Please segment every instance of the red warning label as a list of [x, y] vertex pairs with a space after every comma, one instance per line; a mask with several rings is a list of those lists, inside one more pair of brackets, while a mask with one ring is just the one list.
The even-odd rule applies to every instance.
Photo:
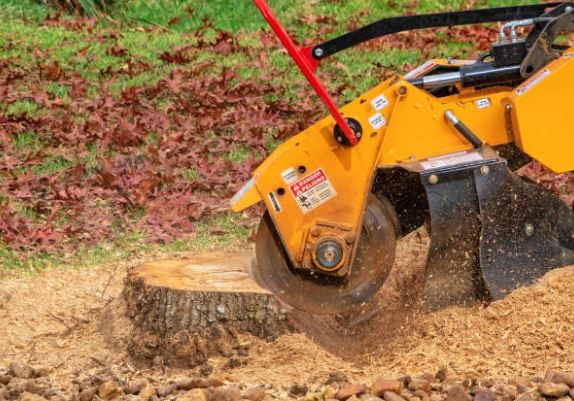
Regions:
[[290, 184], [290, 189], [302, 211], [305, 213], [316, 208], [328, 200], [336, 196], [335, 190], [322, 169], [319, 169], [291, 185]]

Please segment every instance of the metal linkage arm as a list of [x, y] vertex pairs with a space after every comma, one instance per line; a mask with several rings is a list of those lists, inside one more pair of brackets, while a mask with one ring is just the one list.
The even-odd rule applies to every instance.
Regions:
[[506, 7], [450, 12], [386, 18], [313, 47], [312, 54], [317, 61], [346, 49], [376, 38], [389, 34], [412, 30], [430, 28], [445, 27], [504, 21], [511, 21], [539, 17], [549, 9], [565, 4], [563, 2], [524, 6]]

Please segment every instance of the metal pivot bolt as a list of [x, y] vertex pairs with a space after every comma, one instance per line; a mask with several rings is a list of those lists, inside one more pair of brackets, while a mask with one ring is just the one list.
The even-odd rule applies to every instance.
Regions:
[[439, 181], [439, 177], [437, 175], [433, 174], [428, 177], [428, 182], [432, 185], [434, 185], [438, 183]]
[[480, 169], [481, 174], [484, 176], [488, 175], [490, 172], [490, 168], [487, 166], [482, 166]]
[[533, 224], [529, 223], [528, 223], [526, 224], [525, 225], [525, 232], [528, 237], [531, 237], [534, 233], [535, 230]]
[[328, 240], [321, 243], [317, 248], [316, 253], [316, 257], [319, 264], [318, 268], [330, 270], [335, 268], [342, 262], [344, 252], [342, 246], [336, 242], [331, 240]]
[[323, 50], [324, 49], [319, 48], [315, 48], [313, 51], [314, 56], [320, 58], [318, 57], [322, 57], [324, 53]]

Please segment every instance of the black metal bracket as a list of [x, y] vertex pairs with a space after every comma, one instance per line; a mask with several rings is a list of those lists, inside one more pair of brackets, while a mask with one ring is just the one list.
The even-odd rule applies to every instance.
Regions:
[[509, 171], [505, 160], [498, 158], [424, 171], [420, 175], [426, 191], [431, 218], [431, 243], [426, 270], [425, 300], [428, 308], [433, 309], [480, 300], [485, 301], [501, 299], [517, 287], [531, 284], [552, 269], [574, 264], [574, 214], [566, 204], [545, 188], [521, 178]]
[[553, 60], [561, 56], [562, 52], [560, 49], [554, 47], [554, 43], [559, 34], [574, 32], [574, 5], [570, 3], [567, 5], [563, 5], [546, 14], [547, 16], [555, 18], [541, 27], [537, 25], [526, 41], [532, 43], [528, 53], [522, 62], [521, 67], [521, 74], [523, 78], [527, 78], [531, 76]]
[[412, 30], [454, 26], [516, 20], [539, 17], [549, 9], [570, 3], [557, 2], [543, 4], [522, 6], [493, 8], [474, 10], [438, 13], [386, 18], [325, 42], [313, 47], [312, 54], [315, 59], [320, 60], [346, 49], [376, 38], [395, 33]]

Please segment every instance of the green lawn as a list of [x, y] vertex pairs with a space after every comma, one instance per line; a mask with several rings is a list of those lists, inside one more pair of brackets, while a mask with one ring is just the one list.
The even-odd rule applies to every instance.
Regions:
[[[0, 137], [0, 153], [5, 152], [17, 163], [0, 169], [0, 249], [0, 275], [10, 269], [32, 271], [48, 266], [97, 264], [144, 254], [172, 253], [214, 247], [245, 245], [256, 221], [255, 215], [234, 215], [216, 208], [204, 216], [194, 217], [194, 230], [179, 238], [153, 243], [148, 240], [151, 228], [140, 223], [149, 211], [148, 202], [117, 206], [117, 196], [99, 192], [97, 172], [103, 159], [119, 162], [131, 156], [135, 166], [156, 179], [154, 191], [168, 194], [173, 186], [192, 183], [202, 195], [214, 199], [225, 197], [248, 176], [242, 167], [248, 161], [261, 159], [282, 140], [324, 113], [291, 61], [275, 43], [258, 11], [248, 0], [231, 3], [227, 0], [122, 0], [91, 19], [63, 15], [56, 18], [55, 11], [32, 0], [1, 0], [4, 17], [0, 23], [0, 60], [7, 97], [0, 100], [0, 112], [7, 135]], [[234, 123], [222, 123], [200, 132], [192, 147], [204, 148], [206, 161], [222, 160], [222, 170], [230, 169], [237, 174], [226, 188], [210, 189], [210, 177], [192, 162], [183, 161], [166, 168], [167, 157], [160, 164], [150, 154], [150, 148], [160, 153], [186, 125], [178, 122], [191, 112], [181, 105], [201, 104], [201, 97], [190, 99], [191, 93], [166, 92], [161, 85], [176, 74], [198, 71], [196, 76], [186, 78], [209, 93], [211, 86], [203, 87], [197, 83], [211, 75], [213, 85], [219, 85], [214, 77], [233, 71], [235, 75], [225, 84], [225, 94], [246, 82], [255, 87], [252, 101], [273, 111], [281, 108], [281, 118], [268, 127], [247, 127], [243, 136], [237, 136], [237, 125], [246, 120], [233, 105], [226, 105]], [[476, 53], [472, 36], [454, 40], [445, 29], [426, 34], [434, 46], [426, 50], [401, 46], [397, 41], [341, 53], [321, 68], [321, 76], [340, 102], [348, 101], [384, 79], [391, 71], [411, 68], [429, 57], [468, 56]], [[270, 0], [270, 4], [295, 38], [308, 44], [315, 43], [346, 31], [349, 27], [405, 12], [427, 12], [462, 8], [468, 3], [460, 0], [422, 0], [415, 2], [396, 0], [301, 1], [293, 2]], [[98, 105], [115, 101], [114, 111], [126, 109], [126, 122], [135, 125], [142, 108], [151, 108], [155, 113], [167, 116], [176, 128], [148, 128], [124, 146], [91, 134]], [[18, 219], [34, 229], [33, 233], [57, 232], [61, 242], [43, 250], [27, 244], [15, 246], [11, 238], [4, 236], [2, 206], [7, 204], [14, 228]], [[89, 210], [97, 210], [109, 217], [100, 218], [105, 229], [95, 244], [90, 235], [69, 229], [71, 223], [80, 217], [90, 223]], [[71, 197], [57, 200], [59, 209], [53, 211], [53, 187], [92, 188], [94, 195], [77, 201]], [[36, 180], [30, 195], [11, 190], [28, 178]], [[529, 2], [487, 0], [476, 2], [475, 7], [510, 5]], [[88, 138], [80, 142], [69, 139], [69, 124]], [[254, 128], [261, 136], [257, 143], [250, 142]], [[272, 40], [268, 49], [262, 44], [261, 34]], [[174, 152], [186, 144], [171, 145]], [[62, 126], [57, 124], [58, 118], [68, 122]]]

